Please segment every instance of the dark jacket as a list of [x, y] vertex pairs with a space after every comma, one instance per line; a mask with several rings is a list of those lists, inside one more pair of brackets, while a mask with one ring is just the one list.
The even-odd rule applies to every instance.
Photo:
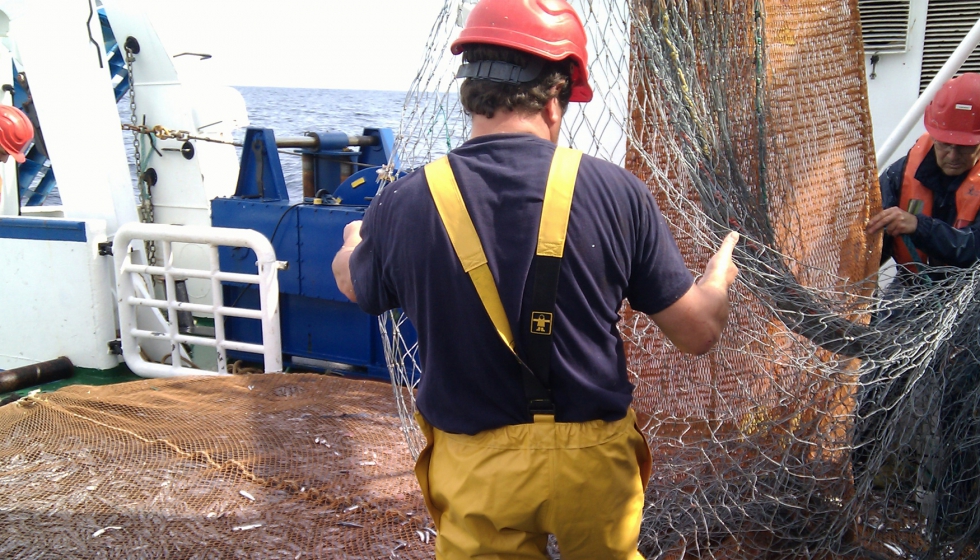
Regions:
[[[916, 171], [915, 178], [933, 192], [933, 217], [917, 214], [918, 225], [911, 238], [916, 248], [929, 256], [929, 264], [933, 266], [954, 266], [964, 268], [972, 266], [980, 257], [980, 244], [977, 237], [980, 232], [980, 216], [965, 229], [957, 229], [952, 226], [956, 219], [956, 192], [968, 173], [953, 177], [946, 176], [939, 167], [933, 149]], [[907, 156], [890, 165], [880, 177], [883, 209], [898, 206]], [[886, 235], [882, 256], [882, 262], [892, 256], [893, 238]]]

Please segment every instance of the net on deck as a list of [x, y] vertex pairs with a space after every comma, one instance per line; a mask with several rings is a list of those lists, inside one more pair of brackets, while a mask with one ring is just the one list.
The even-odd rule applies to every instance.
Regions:
[[0, 558], [260, 558], [264, 559], [341, 558], [372, 560], [382, 558], [432, 558], [434, 529], [424, 507], [392, 400], [391, 387], [381, 383], [307, 374], [268, 374], [142, 381], [102, 387], [72, 386], [53, 393], [42, 393], [0, 408]]
[[[621, 164], [646, 181], [658, 201], [692, 270], [700, 271], [728, 230], [743, 234], [734, 256], [741, 272], [733, 293], [732, 318], [717, 349], [702, 357], [685, 356], [672, 347], [648, 317], [624, 308], [620, 325], [636, 390], [635, 403], [654, 454], [655, 469], [648, 491], [640, 550], [652, 558], [957, 557], [973, 554], [980, 537], [978, 395], [978, 268], [935, 270], [907, 281], [892, 281], [879, 269], [882, 238], [865, 236], [865, 226], [881, 206], [868, 109], [857, 0], [571, 0], [587, 28], [594, 101], [566, 113], [561, 142]], [[469, 135], [453, 75], [459, 62], [447, 49], [472, 2], [448, 0], [429, 39], [429, 53], [406, 102], [399, 147], [406, 168], [424, 164], [462, 142]], [[400, 336], [398, 316], [386, 320], [392, 377], [406, 384], [418, 370], [415, 353]], [[409, 399], [399, 402], [411, 449], [417, 454], [422, 442], [411, 417], [414, 403]]]

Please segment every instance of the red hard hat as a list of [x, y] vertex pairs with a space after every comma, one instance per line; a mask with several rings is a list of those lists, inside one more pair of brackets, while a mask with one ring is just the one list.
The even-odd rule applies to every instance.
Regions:
[[980, 74], [966, 73], [948, 81], [940, 90], [925, 110], [924, 123], [926, 130], [935, 140], [949, 144], [973, 146], [980, 144]]
[[560, 61], [570, 57], [573, 61], [571, 102], [589, 102], [594, 95], [588, 83], [588, 56], [586, 48], [587, 41], [584, 27], [574, 9], [564, 0], [481, 0], [472, 10], [460, 35], [451, 45], [452, 54], [460, 54], [466, 45], [476, 43], [508, 47], [552, 61]]
[[33, 126], [26, 114], [17, 108], [9, 105], [0, 105], [0, 147], [14, 158], [18, 163], [22, 163], [26, 160], [23, 153], [24, 147], [34, 138], [34, 131]]

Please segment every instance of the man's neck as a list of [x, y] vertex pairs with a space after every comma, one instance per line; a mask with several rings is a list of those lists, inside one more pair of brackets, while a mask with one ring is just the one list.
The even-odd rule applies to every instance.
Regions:
[[556, 139], [552, 138], [552, 130], [541, 113], [523, 114], [507, 110], [497, 110], [492, 118], [474, 114], [472, 118], [472, 127], [471, 138], [493, 134], [530, 134], [556, 143]]
[[471, 138], [492, 134], [516, 133], [530, 134], [550, 141], [550, 132], [542, 117], [538, 114], [531, 114], [527, 115], [505, 110], [498, 110], [491, 119], [481, 115], [472, 115], [473, 124]]

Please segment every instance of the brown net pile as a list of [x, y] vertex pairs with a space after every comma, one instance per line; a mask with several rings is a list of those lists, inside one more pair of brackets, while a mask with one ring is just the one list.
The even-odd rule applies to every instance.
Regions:
[[[621, 326], [636, 387], [636, 404], [654, 453], [655, 468], [649, 489], [640, 549], [651, 558], [951, 558], [975, 555], [980, 536], [980, 329], [977, 269], [933, 270], [904, 285], [878, 270], [882, 239], [865, 237], [866, 221], [880, 209], [857, 0], [571, 0], [586, 26], [595, 99], [584, 107], [571, 104], [560, 142], [624, 165], [647, 182], [670, 223], [691, 269], [699, 272], [729, 229], [743, 234], [735, 255], [741, 274], [733, 292], [733, 315], [718, 347], [703, 358], [683, 355], [670, 346], [648, 318], [625, 309]], [[469, 136], [452, 76], [459, 62], [447, 53], [470, 1], [449, 1], [432, 33], [429, 54], [407, 101], [400, 140], [403, 160], [414, 166], [439, 155]], [[399, 336], [398, 317], [386, 319], [393, 376], [404, 381], [417, 371], [413, 352]]]
[[[842, 341], [829, 322], [867, 324], [858, 305], [849, 316], [840, 314], [872, 290], [855, 284], [876, 272], [878, 255], [862, 234], [871, 209], [879, 206], [869, 119], [864, 101], [859, 29], [847, 3], [795, 2], [767, 10], [760, 2], [747, 1], [666, 6], [656, 2], [638, 8], [634, 37], [638, 91], [627, 165], [652, 186], [694, 271], [702, 269], [713, 248], [709, 235], [735, 229], [747, 237], [737, 256], [743, 275], [735, 293], [732, 320], [720, 349], [700, 359], [683, 356], [670, 347], [647, 317], [626, 312], [624, 333], [630, 341], [630, 363], [639, 380], [635, 406], [650, 416], [645, 425], [660, 465], [651, 485], [646, 527], [648, 553], [750, 558], [795, 556], [808, 548], [830, 552], [861, 547], [854, 521], [843, 511], [843, 499], [853, 493], [848, 460], [858, 363], [833, 353]], [[824, 351], [817, 343], [830, 336], [831, 347]], [[691, 219], [691, 205], [696, 205], [700, 219]]]
[[0, 408], [0, 557], [5, 558], [432, 558], [434, 530], [424, 508], [388, 385], [316, 375], [270, 374], [169, 380], [150, 380], [103, 387], [72, 386], [50, 394], [39, 394]]

